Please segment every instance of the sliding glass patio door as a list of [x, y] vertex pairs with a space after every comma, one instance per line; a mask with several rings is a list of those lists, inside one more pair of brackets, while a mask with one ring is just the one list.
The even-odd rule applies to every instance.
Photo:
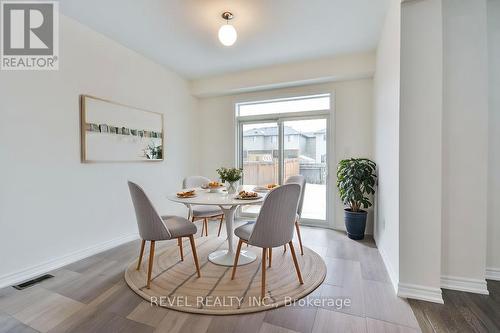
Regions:
[[[250, 122], [246, 123], [242, 122], [240, 125], [240, 166], [243, 170], [243, 185], [264, 186], [268, 184], [280, 184], [279, 149], [279, 127], [277, 121], [265, 121], [263, 122]], [[241, 209], [241, 214], [245, 214], [250, 216], [254, 216], [259, 213], [260, 206], [243, 206]]]
[[327, 118], [318, 118], [316, 119], [307, 119], [285, 120], [282, 122], [283, 134], [283, 143], [282, 147], [283, 155], [283, 179], [285, 182], [288, 177], [296, 175], [301, 175], [305, 177], [306, 181], [305, 194], [301, 219], [307, 221], [322, 222], [326, 222], [327, 182]]
[[[289, 176], [302, 175], [306, 178], [306, 188], [301, 223], [327, 226], [328, 166], [328, 115], [302, 116], [291, 115], [287, 117], [282, 117], [271, 120], [247, 121], [243, 120], [239, 121], [239, 145], [240, 165], [243, 169], [243, 185], [264, 186], [270, 184], [283, 184]], [[257, 216], [260, 206], [245, 206], [239, 213], [244, 216]]]

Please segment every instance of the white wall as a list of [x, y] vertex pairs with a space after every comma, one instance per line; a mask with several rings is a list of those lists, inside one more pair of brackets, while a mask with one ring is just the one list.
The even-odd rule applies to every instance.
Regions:
[[[330, 154], [335, 157], [330, 157], [330, 169], [329, 173], [332, 191], [335, 196], [334, 204], [329, 206], [333, 209], [334, 226], [339, 229], [344, 229], [343, 214], [343, 207], [338, 196], [335, 186], [336, 164], [343, 158], [358, 156], [372, 158], [372, 120], [373, 86], [372, 79], [355, 80], [274, 90], [260, 92], [205, 98], [200, 99], [199, 103], [201, 128], [200, 129], [200, 143], [201, 173], [208, 177], [216, 177], [216, 169], [221, 166], [235, 166], [235, 138], [234, 107], [235, 103], [244, 101], [259, 100], [328, 92], [335, 94], [334, 129], [334, 139], [335, 145], [330, 145]], [[372, 223], [370, 218], [367, 228], [368, 233], [372, 233]]]
[[400, 55], [401, 5], [400, 0], [393, 0], [386, 16], [376, 55], [376, 67], [374, 79], [374, 108], [373, 113], [374, 157], [378, 167], [378, 184], [376, 198], [376, 213], [374, 231], [374, 237], [379, 251], [382, 255], [393, 284], [396, 290], [399, 280], [399, 115], [400, 71]]
[[[402, 4], [400, 145], [400, 272], [399, 295], [442, 302], [439, 287], [487, 294], [485, 281], [488, 186], [488, 108], [486, 0], [426, 0], [422, 1], [407, 1]], [[494, 161], [494, 153], [490, 152], [490, 169]]]
[[339, 56], [270, 66], [223, 75], [204, 78], [192, 81], [191, 85], [193, 94], [199, 97], [208, 97], [226, 94], [236, 94], [257, 91], [300, 86], [323, 83], [334, 81], [341, 81], [364, 78], [373, 78], [375, 60], [375, 56], [373, 52], [366, 52]]
[[438, 302], [442, 302], [440, 286], [441, 260], [441, 209], [442, 193], [441, 189], [442, 129], [443, 84], [442, 79], [443, 66], [442, 61], [442, 15], [441, 0], [407, 1], [402, 4], [401, 21], [401, 64], [400, 109], [400, 174], [399, 194], [400, 206], [399, 214], [400, 224], [399, 238], [400, 250], [400, 273], [399, 292], [401, 296], [424, 298]]
[[[195, 115], [196, 101], [190, 94], [188, 83], [175, 74], [73, 20], [61, 15], [60, 22], [60, 70], [51, 72], [33, 71], [1, 71], [0, 76], [0, 128], [2, 181], [0, 187], [0, 250], [1, 255], [0, 284], [13, 283], [20, 276], [34, 274], [48, 266], [34, 266], [49, 262], [54, 265], [74, 258], [104, 244], [112, 245], [135, 236], [137, 230], [134, 213], [126, 183], [128, 179], [137, 181], [146, 188], [160, 211], [172, 213], [186, 213], [179, 205], [168, 203], [163, 194], [177, 190], [184, 175], [196, 173], [197, 119]], [[150, 163], [80, 164], [79, 111], [79, 96], [82, 92], [165, 114], [166, 148], [164, 162]]]
[[487, 293], [484, 277], [486, 264], [487, 202], [488, 118], [488, 77], [486, 0], [443, 0], [443, 82], [444, 86], [443, 97], [443, 119], [442, 228], [442, 287], [467, 291]]
[[500, 0], [489, 0], [487, 9], [488, 13], [488, 32], [489, 64], [489, 142], [488, 205], [487, 272], [487, 278], [494, 278], [500, 281], [500, 212], [498, 209], [498, 204], [500, 200], [500, 92]]

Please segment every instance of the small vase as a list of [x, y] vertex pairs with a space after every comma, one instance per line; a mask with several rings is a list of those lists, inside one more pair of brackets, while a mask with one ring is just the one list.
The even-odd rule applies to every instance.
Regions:
[[236, 193], [237, 189], [237, 183], [239, 182], [235, 181], [233, 182], [229, 182], [228, 181], [229, 185], [227, 189], [228, 193], [231, 194], [232, 194]]

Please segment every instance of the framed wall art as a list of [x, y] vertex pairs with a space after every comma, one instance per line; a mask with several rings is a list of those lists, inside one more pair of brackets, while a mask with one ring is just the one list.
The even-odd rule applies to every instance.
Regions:
[[164, 157], [163, 151], [164, 141], [163, 114], [145, 110], [87, 95], [80, 95], [81, 142], [81, 159], [83, 163], [94, 162], [121, 162], [162, 161]]

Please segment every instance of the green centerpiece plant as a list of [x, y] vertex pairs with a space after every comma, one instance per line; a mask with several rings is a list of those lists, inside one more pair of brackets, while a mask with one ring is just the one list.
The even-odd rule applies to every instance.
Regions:
[[231, 193], [235, 193], [236, 191], [236, 187], [237, 183], [242, 177], [243, 173], [243, 169], [239, 168], [229, 168], [221, 167], [216, 170], [222, 182], [226, 182], [229, 183], [228, 192]]

